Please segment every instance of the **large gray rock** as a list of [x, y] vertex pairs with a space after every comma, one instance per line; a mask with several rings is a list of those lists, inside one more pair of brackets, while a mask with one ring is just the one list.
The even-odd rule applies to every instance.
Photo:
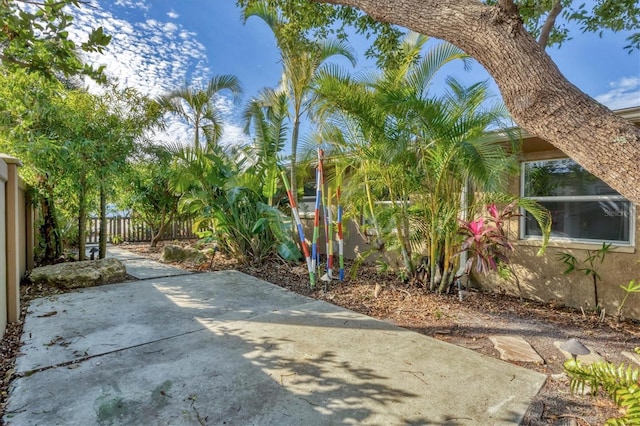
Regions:
[[120, 261], [114, 258], [106, 258], [104, 259], [64, 263], [34, 268], [30, 275], [30, 280], [35, 284], [43, 284], [69, 289], [87, 287], [103, 284], [122, 282], [126, 280], [126, 268]]
[[190, 247], [183, 247], [175, 245], [165, 245], [163, 248], [160, 261], [164, 263], [181, 262], [190, 262], [196, 264], [202, 263], [207, 260], [206, 256], [198, 250]]

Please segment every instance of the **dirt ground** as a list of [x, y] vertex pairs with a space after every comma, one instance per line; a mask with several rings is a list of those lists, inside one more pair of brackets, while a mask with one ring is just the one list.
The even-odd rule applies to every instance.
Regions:
[[[292, 266], [276, 261], [247, 266], [239, 265], [218, 253], [211, 264], [207, 263], [198, 268], [190, 265], [173, 265], [199, 271], [236, 269], [297, 292], [341, 306], [492, 357], [499, 358], [499, 354], [488, 337], [498, 335], [522, 336], [546, 362], [541, 365], [526, 363], [518, 365], [546, 374], [548, 378], [543, 388], [532, 404], [524, 425], [601, 425], [609, 418], [621, 415], [617, 407], [602, 394], [581, 396], [570, 394], [567, 377], [562, 373], [564, 358], [553, 343], [574, 337], [595, 350], [611, 363], [631, 362], [620, 353], [640, 346], [640, 324], [628, 321], [617, 322], [613, 317], [601, 322], [597, 315], [546, 304], [541, 304], [503, 295], [469, 292], [461, 303], [455, 295], [441, 295], [428, 293], [419, 288], [402, 283], [392, 275], [380, 274], [371, 266], [361, 266], [354, 277], [347, 277], [344, 282], [333, 281], [327, 293], [321, 287], [311, 290], [306, 267]], [[16, 356], [19, 352], [19, 340], [22, 330], [21, 323], [9, 327], [0, 346], [2, 361], [0, 368], [0, 379], [4, 379], [0, 388], [0, 416], [3, 410]], [[29, 300], [49, 293], [53, 290], [24, 285], [23, 289], [24, 311]], [[158, 260], [161, 248], [151, 249], [146, 245], [128, 244], [124, 248]], [[376, 298], [376, 284], [380, 287]]]

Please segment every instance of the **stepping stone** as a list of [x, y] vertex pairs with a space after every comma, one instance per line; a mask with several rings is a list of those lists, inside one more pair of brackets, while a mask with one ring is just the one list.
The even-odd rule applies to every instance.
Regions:
[[634, 352], [623, 351], [621, 354], [629, 359], [635, 363], [639, 365], [640, 365], [640, 355]]
[[544, 364], [544, 360], [540, 356], [525, 339], [519, 336], [493, 336], [489, 338], [493, 343], [495, 348], [500, 352], [500, 359], [507, 361], [526, 362], [540, 364]]
[[[585, 345], [590, 352], [589, 354], [585, 355], [578, 355], [577, 359], [583, 364], [589, 365], [595, 362], [603, 362], [606, 360], [597, 353], [594, 349], [589, 346]], [[554, 344], [558, 349], [564, 355], [567, 360], [572, 359], [572, 355], [564, 350], [560, 349], [560, 345], [564, 343], [563, 341], [555, 341]]]

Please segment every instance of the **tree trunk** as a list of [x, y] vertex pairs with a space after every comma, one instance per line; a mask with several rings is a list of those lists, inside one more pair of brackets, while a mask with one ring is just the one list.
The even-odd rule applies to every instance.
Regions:
[[590, 172], [604, 181], [621, 194], [633, 202], [640, 203], [640, 170], [640, 129], [628, 121], [619, 117], [581, 91], [566, 79], [545, 51], [525, 29], [515, 7], [501, 7], [502, 3], [513, 6], [512, 2], [503, 2], [490, 6], [474, 0], [312, 0], [317, 2], [347, 5], [360, 9], [378, 21], [400, 25], [420, 33], [449, 41], [480, 62], [493, 77], [500, 89], [503, 99], [513, 118], [522, 129], [551, 143]]
[[99, 258], [103, 260], [106, 256], [107, 234], [107, 228], [106, 205], [106, 190], [102, 182], [100, 185], [100, 218], [99, 241]]
[[81, 261], [86, 260], [86, 221], [87, 217], [86, 194], [86, 177], [83, 172], [79, 178], [79, 184], [80, 188], [78, 194], [78, 202], [79, 206], [78, 213], [78, 260]]
[[43, 220], [43, 224], [40, 229], [40, 233], [45, 245], [45, 251], [43, 260], [45, 264], [50, 263], [60, 255], [56, 251], [55, 235], [56, 231], [54, 214], [51, 207], [52, 203], [46, 198], [42, 198], [40, 203]]
[[[159, 227], [158, 231], [154, 235], [152, 230], [152, 237], [150, 244], [151, 247], [153, 248], [157, 247], [158, 242], [162, 240], [166, 227], [172, 220], [172, 216], [166, 221], [166, 212], [163, 210]], [[153, 231], [153, 225], [149, 224], [151, 228]]]
[[48, 181], [48, 177], [44, 175], [39, 177], [38, 182], [40, 186], [44, 189], [43, 193], [45, 194], [41, 199], [40, 203], [43, 220], [43, 224], [39, 230], [45, 245], [45, 250], [43, 263], [48, 264], [59, 258], [62, 252], [62, 247], [55, 212], [55, 205], [53, 193], [53, 187]]

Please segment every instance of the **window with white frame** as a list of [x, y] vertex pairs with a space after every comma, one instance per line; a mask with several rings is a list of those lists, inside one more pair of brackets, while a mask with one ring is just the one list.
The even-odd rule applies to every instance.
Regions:
[[[591, 243], [599, 243], [606, 242], [618, 245], [633, 245], [635, 217], [635, 209], [633, 204], [627, 200], [601, 180], [591, 174], [571, 159], [554, 159], [550, 160], [531, 161], [522, 163], [521, 184], [521, 196], [535, 200], [550, 211], [552, 220], [551, 239]], [[533, 239], [541, 237], [542, 233], [537, 221], [529, 213], [523, 213], [521, 225], [521, 239]]]

